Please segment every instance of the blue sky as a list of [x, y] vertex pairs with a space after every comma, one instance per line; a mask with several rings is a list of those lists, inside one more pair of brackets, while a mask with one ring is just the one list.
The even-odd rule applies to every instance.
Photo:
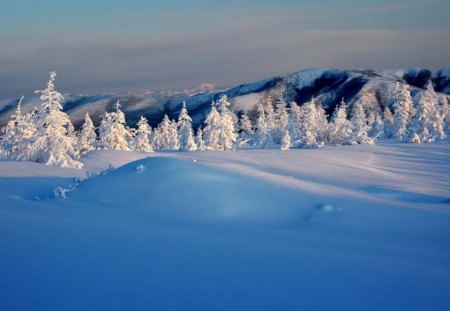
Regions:
[[48, 72], [54, 68], [59, 74], [58, 87], [65, 93], [89, 93], [119, 91], [176, 89], [195, 86], [205, 82], [228, 86], [311, 67], [356, 68], [450, 67], [450, 31], [450, 0], [413, 1], [366, 1], [348, 0], [344, 1], [232, 0], [225, 1], [137, 0], [120, 1], [116, 0], [41, 1], [0, 0], [0, 99], [27, 94], [44, 85]]

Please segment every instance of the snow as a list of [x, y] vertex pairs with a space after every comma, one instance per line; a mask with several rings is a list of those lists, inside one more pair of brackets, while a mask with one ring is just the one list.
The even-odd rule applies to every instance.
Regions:
[[[374, 146], [361, 145], [285, 151], [275, 150], [245, 150], [222, 152], [213, 151], [144, 153], [104, 150], [90, 152], [82, 156], [83, 170], [54, 167], [28, 162], [0, 161], [0, 310], [264, 310], [448, 310], [450, 306], [450, 238], [449, 234], [450, 172], [450, 140], [432, 144], [407, 144], [382, 141]], [[85, 177], [87, 171], [100, 172], [111, 164], [117, 169], [85, 180], [63, 200], [52, 199], [54, 188], [71, 185], [74, 176]]]

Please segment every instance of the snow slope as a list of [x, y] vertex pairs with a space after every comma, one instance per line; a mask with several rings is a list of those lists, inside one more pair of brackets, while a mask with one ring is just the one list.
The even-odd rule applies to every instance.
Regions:
[[383, 142], [375, 146], [326, 147], [322, 149], [282, 151], [276, 150], [251, 150], [227, 152], [156, 153], [152, 154], [110, 151], [97, 151], [86, 155], [82, 160], [90, 171], [102, 171], [112, 163], [117, 169], [82, 182], [63, 200], [51, 200], [55, 186], [65, 186], [73, 182], [71, 176], [84, 176], [86, 171], [65, 169], [24, 162], [0, 161], [0, 310], [303, 310], [448, 310], [450, 306], [450, 212], [450, 141], [438, 143], [418, 145]]

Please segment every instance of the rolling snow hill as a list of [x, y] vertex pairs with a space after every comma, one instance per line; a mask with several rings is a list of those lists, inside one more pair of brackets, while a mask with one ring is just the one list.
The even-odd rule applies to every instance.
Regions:
[[[149, 93], [145, 94], [129, 94], [65, 95], [64, 109], [69, 115], [75, 126], [79, 126], [86, 112], [90, 113], [95, 124], [99, 121], [98, 116], [106, 110], [113, 109], [115, 102], [119, 99], [126, 114], [128, 124], [134, 126], [141, 115], [145, 116], [152, 126], [156, 126], [166, 112], [172, 118], [176, 118], [180, 111], [182, 101], [186, 101], [189, 112], [196, 126], [203, 122], [213, 100], [217, 100], [222, 93], [229, 95], [234, 111], [251, 110], [258, 100], [259, 95], [272, 90], [279, 89], [284, 90], [288, 101], [296, 100], [299, 104], [309, 101], [313, 95], [318, 99], [329, 114], [343, 97], [350, 105], [365, 94], [370, 94], [373, 99], [373, 110], [390, 104], [392, 100], [391, 96], [397, 81], [403, 81], [411, 85], [413, 96], [422, 90], [430, 79], [437, 92], [450, 96], [450, 68], [430, 71], [426, 69], [382, 70], [353, 70], [311, 69], [303, 70], [289, 75], [272, 77], [257, 82], [241, 85], [225, 90], [213, 90], [207, 89]], [[17, 105], [18, 99], [0, 101], [0, 126], [5, 124]], [[25, 99], [24, 111], [31, 110], [39, 101], [37, 97]], [[64, 92], [68, 90], [58, 90]]]
[[[0, 310], [283, 310], [448, 310], [450, 306], [450, 210], [450, 140], [432, 144], [406, 144], [382, 141], [376, 146], [361, 145], [315, 149], [279, 150], [247, 150], [228, 152], [161, 152], [151, 154], [100, 150], [83, 155], [84, 170], [66, 169], [28, 162], [0, 161]], [[111, 164], [118, 169], [82, 181], [64, 200], [54, 198], [53, 188], [74, 184], [73, 176], [83, 177], [88, 171], [101, 172]]]

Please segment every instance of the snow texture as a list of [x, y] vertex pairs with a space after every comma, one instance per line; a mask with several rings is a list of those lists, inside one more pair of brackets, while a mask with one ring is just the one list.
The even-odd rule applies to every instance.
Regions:
[[[90, 151], [82, 156], [83, 169], [52, 167], [30, 162], [0, 161], [0, 310], [351, 310], [448, 310], [450, 306], [450, 237], [448, 233], [450, 193], [450, 142], [446, 140], [431, 144], [410, 144], [381, 141], [375, 146], [363, 145], [282, 151], [278, 150], [211, 151], [148, 153], [107, 150]], [[69, 192], [64, 191], [75, 179], [90, 176]], [[112, 166], [118, 168], [105, 174], [93, 175]], [[58, 188], [62, 198], [55, 200], [53, 190]]]

